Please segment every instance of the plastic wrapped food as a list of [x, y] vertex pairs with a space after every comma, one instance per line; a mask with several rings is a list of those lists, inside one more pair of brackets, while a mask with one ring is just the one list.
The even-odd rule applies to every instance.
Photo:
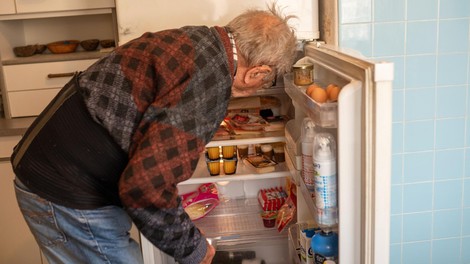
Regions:
[[192, 192], [182, 195], [182, 205], [186, 212], [189, 216], [191, 220], [196, 220], [201, 218], [208, 214], [212, 210], [216, 207], [219, 203], [218, 191], [214, 183], [208, 183], [200, 186], [197, 191]]

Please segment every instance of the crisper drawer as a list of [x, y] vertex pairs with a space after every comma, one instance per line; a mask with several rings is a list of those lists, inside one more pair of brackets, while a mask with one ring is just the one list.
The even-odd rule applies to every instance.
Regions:
[[16, 0], [16, 5], [17, 13], [26, 13], [41, 12], [62, 11], [81, 10], [86, 9], [107, 8], [111, 8], [115, 6], [114, 1], [112, 0], [85, 0], [75, 1], [53, 0], [44, 0], [40, 1], [24, 0]]
[[53, 89], [39, 90], [7, 92], [10, 118], [11, 117], [36, 116], [40, 114], [40, 113], [54, 97], [60, 90], [60, 88]]
[[70, 75], [75, 72], [84, 70], [98, 60], [96, 59], [91, 59], [87, 60], [80, 60], [68, 61], [52, 62], [28, 64], [12, 65], [3, 66], [4, 71], [5, 85], [7, 91], [16, 91], [35, 90], [53, 88], [62, 88], [71, 77]]

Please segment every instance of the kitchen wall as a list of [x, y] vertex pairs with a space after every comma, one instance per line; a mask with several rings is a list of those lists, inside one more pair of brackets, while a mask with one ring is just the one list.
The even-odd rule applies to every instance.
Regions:
[[393, 137], [391, 233], [390, 263], [470, 263], [470, 130], [469, 55], [470, 51], [469, 40], [470, 0], [339, 0], [339, 46], [358, 50], [367, 57], [395, 62], [395, 76], [393, 98]]

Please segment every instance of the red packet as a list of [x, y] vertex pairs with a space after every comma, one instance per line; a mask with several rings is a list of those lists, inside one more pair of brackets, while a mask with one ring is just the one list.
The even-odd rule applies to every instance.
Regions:
[[214, 183], [207, 183], [200, 186], [197, 191], [192, 192], [182, 195], [182, 205], [186, 212], [189, 216], [191, 220], [196, 220], [201, 218], [208, 214], [212, 210], [216, 207], [219, 203], [218, 191]]

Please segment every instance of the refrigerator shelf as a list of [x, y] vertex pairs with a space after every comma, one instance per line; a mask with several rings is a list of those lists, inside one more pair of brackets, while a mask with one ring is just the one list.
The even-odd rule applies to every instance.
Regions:
[[275, 165], [275, 169], [273, 172], [263, 173], [258, 173], [251, 167], [246, 164], [242, 161], [238, 160], [237, 165], [236, 173], [228, 175], [224, 174], [223, 165], [224, 164], [220, 163], [220, 175], [212, 176], [209, 173], [206, 162], [205, 154], [201, 154], [201, 158], [199, 159], [197, 167], [191, 178], [183, 182], [179, 183], [179, 185], [200, 184], [211, 182], [239, 181], [268, 179], [277, 178], [290, 177], [290, 172], [285, 163], [286, 162], [279, 163]]
[[279, 142], [285, 142], [284, 130], [278, 130], [280, 131], [260, 132], [259, 134], [255, 134], [237, 135], [230, 136], [230, 139], [220, 140], [214, 140], [208, 143], [205, 147], [227, 146], [236, 145], [259, 144]]
[[270, 240], [287, 239], [287, 234], [278, 232], [276, 228], [268, 228], [264, 227], [262, 218], [260, 217], [261, 208], [256, 198], [250, 198], [246, 199], [222, 199], [219, 205], [203, 218], [193, 221], [199, 229], [203, 231], [206, 237], [210, 238], [218, 245], [236, 245], [254, 243]]

